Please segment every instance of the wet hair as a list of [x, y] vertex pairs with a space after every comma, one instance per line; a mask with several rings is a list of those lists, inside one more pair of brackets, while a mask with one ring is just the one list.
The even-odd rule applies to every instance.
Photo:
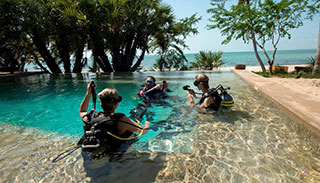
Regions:
[[146, 79], [149, 78], [151, 78], [155, 83], [156, 81], [156, 79], [152, 76], [147, 76]]
[[199, 74], [195, 76], [195, 80], [196, 80], [202, 84], [207, 88], [209, 88], [209, 83], [208, 85], [209, 79], [210, 78], [206, 75], [204, 74]]
[[101, 107], [102, 107], [104, 111], [112, 111], [116, 103], [119, 103], [117, 102], [121, 101], [121, 97], [116, 89], [112, 88], [105, 88], [105, 89], [101, 91], [98, 95], [99, 98], [101, 103]]

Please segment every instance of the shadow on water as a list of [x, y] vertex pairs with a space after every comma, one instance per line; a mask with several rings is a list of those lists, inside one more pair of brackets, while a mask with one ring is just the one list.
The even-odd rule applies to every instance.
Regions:
[[166, 156], [166, 153], [134, 152], [129, 153], [125, 154], [119, 159], [111, 161], [108, 156], [95, 160], [91, 160], [89, 156], [83, 151], [81, 152], [84, 162], [84, 168], [91, 182], [154, 182], [159, 172], [164, 166], [163, 160]]
[[250, 113], [246, 111], [242, 111], [233, 109], [221, 109], [217, 112], [205, 111], [199, 111], [199, 117], [200, 121], [208, 122], [213, 123], [221, 122], [222, 123], [227, 123], [233, 125], [235, 125], [236, 122], [240, 122], [242, 123], [248, 121], [255, 119], [254, 118]]

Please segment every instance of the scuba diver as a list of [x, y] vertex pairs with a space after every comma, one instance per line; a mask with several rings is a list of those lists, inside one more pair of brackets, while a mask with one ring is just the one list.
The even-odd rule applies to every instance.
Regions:
[[138, 106], [130, 111], [131, 116], [129, 117], [132, 119], [142, 120], [145, 115], [147, 120], [153, 120], [154, 113], [150, 112], [148, 108], [153, 106], [151, 104], [166, 106], [171, 105], [166, 101], [162, 99], [168, 98], [167, 92], [171, 92], [172, 91], [168, 89], [168, 83], [165, 81], [162, 82], [162, 84], [156, 84], [156, 79], [152, 76], [147, 76], [145, 80], [145, 83], [142, 89], [138, 92], [138, 96], [142, 99], [143, 104], [138, 104]]
[[[203, 93], [197, 93], [187, 85], [183, 87], [184, 90], [188, 90], [189, 94], [188, 95], [188, 101], [192, 104], [190, 105], [196, 106], [200, 108], [212, 109], [216, 111], [221, 107], [219, 106], [228, 107], [226, 108], [232, 107], [234, 103], [232, 98], [226, 91], [226, 90], [231, 88], [224, 89], [220, 84], [219, 86], [213, 89], [210, 89], [209, 84], [209, 79], [207, 75], [203, 74], [199, 74], [195, 76], [195, 80], [193, 84]], [[200, 100], [197, 104], [194, 102], [194, 98], [197, 98], [196, 94], [201, 94], [201, 96]], [[218, 90], [220, 90], [220, 94], [219, 95]]]
[[163, 84], [156, 84], [156, 79], [152, 76], [147, 76], [145, 81], [145, 85], [144, 85], [143, 89], [140, 90], [138, 94], [141, 98], [150, 99], [161, 98], [165, 97], [166, 92], [170, 92], [170, 90], [168, 88], [168, 84], [165, 80], [161, 83]]
[[[117, 90], [113, 88], [107, 88], [100, 92], [98, 95], [103, 112], [97, 112], [95, 109], [95, 86], [93, 82], [90, 82], [87, 87], [87, 92], [81, 104], [79, 113], [84, 123], [84, 129], [85, 133], [78, 143], [82, 148], [84, 150], [88, 152], [94, 152], [94, 154], [105, 152], [114, 152], [118, 151], [125, 142], [148, 132], [150, 128], [150, 124], [147, 120], [143, 128], [141, 126], [130, 119], [124, 114], [120, 113], [114, 113], [122, 99], [119, 95]], [[91, 96], [93, 96], [94, 109], [89, 112], [87, 110]], [[136, 135], [133, 133], [139, 133], [139, 135]], [[130, 136], [135, 135], [134, 137]]]

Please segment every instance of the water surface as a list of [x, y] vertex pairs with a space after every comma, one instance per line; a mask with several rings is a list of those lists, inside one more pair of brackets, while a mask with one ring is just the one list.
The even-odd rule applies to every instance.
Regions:
[[231, 86], [230, 94], [234, 97], [235, 105], [232, 110], [222, 110], [218, 113], [191, 109], [187, 104], [186, 99], [187, 93], [181, 89], [184, 84], [191, 84], [197, 72], [169, 72], [165, 73], [152, 73], [156, 77], [158, 81], [167, 80], [170, 87], [174, 92], [170, 93], [171, 98], [166, 100], [166, 104], [154, 105], [148, 110], [154, 114], [150, 124], [157, 127], [158, 131], [151, 131], [130, 149], [119, 161], [109, 162], [107, 157], [96, 161], [91, 161], [79, 150], [57, 162], [51, 162], [59, 154], [72, 147], [82, 133], [82, 123], [78, 115], [79, 106], [86, 91], [86, 85], [91, 80], [96, 81], [98, 92], [106, 87], [116, 87], [124, 99], [117, 112], [122, 112], [129, 116], [129, 111], [141, 103], [136, 94], [146, 76], [151, 73], [63, 75], [52, 76], [48, 75], [41, 75], [19, 78], [7, 83], [0, 83], [0, 132], [4, 140], [1, 143], [0, 175], [3, 182], [50, 181], [68, 182], [73, 181], [87, 182], [85, 181], [99, 182], [103, 181], [120, 182], [171, 182], [175, 181], [190, 182], [320, 182], [320, 139], [299, 121], [270, 101], [229, 72], [208, 72], [211, 87], [221, 83], [225, 86]]

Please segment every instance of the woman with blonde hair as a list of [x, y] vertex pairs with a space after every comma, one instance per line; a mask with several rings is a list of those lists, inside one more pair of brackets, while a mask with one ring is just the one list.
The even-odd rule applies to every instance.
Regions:
[[207, 75], [203, 74], [199, 74], [195, 76], [194, 86], [195, 85], [201, 92], [202, 90], [202, 95], [199, 102], [196, 104], [195, 105], [194, 98], [199, 98], [194, 91], [195, 90], [189, 89], [188, 100], [191, 104], [191, 105], [196, 106], [201, 108], [212, 109], [217, 111], [219, 109], [221, 101], [221, 97], [219, 95], [217, 91], [214, 92], [209, 95], [207, 95], [209, 91], [210, 87], [209, 86], [209, 78]]

